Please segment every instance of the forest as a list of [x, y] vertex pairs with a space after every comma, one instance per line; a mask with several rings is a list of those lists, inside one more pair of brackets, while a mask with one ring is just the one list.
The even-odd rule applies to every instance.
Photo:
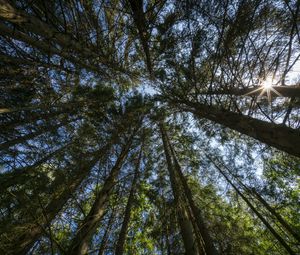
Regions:
[[300, 0], [24, 0], [0, 0], [0, 255], [114, 255], [300, 255]]

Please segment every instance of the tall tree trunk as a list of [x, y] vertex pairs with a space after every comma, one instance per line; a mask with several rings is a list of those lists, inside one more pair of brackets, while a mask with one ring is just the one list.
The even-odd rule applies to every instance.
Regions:
[[133, 16], [134, 22], [137, 28], [139, 35], [140, 40], [145, 54], [145, 59], [146, 65], [150, 75], [152, 75], [152, 66], [150, 53], [148, 41], [149, 39], [149, 34], [147, 30], [147, 23], [144, 11], [143, 10], [144, 1], [142, 0], [128, 0], [130, 4], [131, 9]]
[[114, 186], [116, 182], [117, 177], [126, 158], [129, 152], [132, 143], [134, 132], [127, 142], [123, 147], [121, 153], [118, 158], [103, 186], [101, 190], [97, 195], [96, 199], [90, 211], [81, 224], [78, 229], [72, 241], [68, 254], [73, 255], [80, 255], [87, 254], [90, 240], [103, 216], [107, 203], [112, 192]]
[[213, 164], [224, 177], [226, 180], [233, 188], [237, 193], [245, 202], [254, 213], [263, 223], [272, 234], [277, 240], [285, 249], [290, 255], [296, 255], [296, 254], [292, 249], [286, 242], [269, 223], [264, 217], [252, 204], [234, 184], [228, 177], [225, 173], [212, 158], [207, 155], [206, 154], [207, 157]]
[[200, 232], [202, 238], [204, 242], [204, 246], [205, 254], [210, 255], [217, 255], [218, 253], [214, 245], [211, 237], [205, 223], [201, 212], [194, 202], [192, 194], [185, 177], [182, 172], [180, 165], [175, 154], [175, 152], [170, 142], [167, 133], [166, 135], [167, 139], [172, 155], [174, 161], [175, 169], [183, 187], [184, 193], [187, 198], [190, 207], [192, 211], [193, 216], [195, 217], [197, 226]]
[[295, 156], [300, 157], [300, 146], [295, 146], [300, 144], [300, 131], [284, 126], [272, 123], [257, 119], [237, 113], [226, 110], [220, 110], [213, 106], [208, 106], [203, 104], [197, 103], [185, 102], [188, 107], [187, 108], [183, 107], [186, 111], [190, 111], [196, 116], [200, 118], [205, 118], [220, 124], [244, 134], [254, 138], [262, 142]]
[[112, 212], [108, 222], [102, 239], [100, 247], [98, 253], [98, 255], [104, 255], [105, 250], [107, 245], [108, 237], [109, 237], [112, 226], [112, 225], [114, 218], [115, 214], [113, 210]]
[[165, 155], [171, 183], [171, 185], [174, 197], [175, 206], [177, 209], [178, 220], [185, 249], [186, 254], [193, 255], [198, 255], [195, 238], [194, 239], [193, 227], [191, 222], [188, 217], [188, 213], [184, 201], [180, 201], [180, 188], [179, 190], [180, 185], [177, 179], [172, 162], [171, 156], [163, 123], [160, 123], [159, 125], [162, 139], [164, 148]]
[[169, 224], [167, 224], [166, 229], [166, 241], [167, 255], [171, 255], [172, 254], [171, 250], [170, 235], [170, 228]]
[[66, 103], [52, 105], [46, 105], [32, 106], [15, 109], [7, 109], [6, 115], [13, 119], [9, 122], [3, 121], [0, 125], [0, 130], [5, 134], [17, 127], [25, 124], [29, 124], [34, 123], [38, 120], [49, 120], [55, 118], [60, 115], [67, 115], [69, 116], [74, 114], [84, 105], [80, 102], [70, 102]]
[[38, 120], [48, 120], [53, 118], [64, 113], [65, 112], [59, 111], [55, 111], [57, 112], [44, 113], [40, 114], [32, 113], [24, 118], [15, 119], [9, 123], [6, 123], [0, 124], [0, 130], [2, 129], [4, 130], [0, 132], [6, 134], [11, 132], [9, 131], [14, 131], [14, 127], [15, 128], [22, 125], [27, 124], [35, 123]]
[[136, 187], [139, 175], [139, 171], [142, 154], [142, 149], [141, 147], [140, 151], [136, 164], [135, 173], [134, 171], [134, 176], [131, 187], [130, 192], [127, 203], [124, 215], [124, 219], [122, 225], [119, 235], [119, 237], [116, 246], [115, 255], [122, 255], [124, 251], [124, 246], [126, 238], [128, 227], [130, 220], [131, 214], [131, 210], [134, 202], [134, 198], [136, 190]]
[[[63, 50], [59, 50], [51, 45], [36, 39], [24, 33], [8, 27], [4, 25], [0, 24], [0, 30], [1, 34], [4, 34], [14, 39], [22, 41], [39, 50], [43, 53], [50, 56], [57, 55], [67, 60], [76, 65], [91, 71], [98, 72], [99, 72], [99, 69], [95, 66], [90, 65], [84, 61], [80, 61], [80, 59], [72, 54], [68, 54], [67, 51]], [[56, 67], [55, 65], [51, 65], [51, 67]], [[1, 11], [0, 13], [0, 19], [1, 17]], [[1, 4], [1, 0], [0, 1], [0, 6]]]

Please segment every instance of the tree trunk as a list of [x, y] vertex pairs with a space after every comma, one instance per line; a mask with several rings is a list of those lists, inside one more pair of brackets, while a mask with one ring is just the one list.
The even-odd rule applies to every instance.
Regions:
[[[24, 33], [8, 27], [4, 25], [0, 24], [0, 30], [1, 34], [4, 34], [10, 37], [24, 42], [33, 47], [34, 47], [39, 50], [43, 53], [50, 56], [56, 55], [62, 57], [62, 58], [67, 60], [76, 65], [91, 71], [97, 72], [100, 70], [96, 67], [88, 64], [71, 54], [68, 54], [65, 50], [61, 50], [61, 51], [55, 48], [51, 45], [43, 42], [41, 40], [37, 40]], [[1, 17], [1, 11], [0, 13], [0, 19]], [[55, 65], [51, 65], [52, 68]], [[0, 1], [0, 6], [1, 4], [1, 0]]]
[[207, 106], [203, 104], [197, 103], [185, 102], [189, 107], [184, 110], [189, 111], [195, 115], [200, 118], [205, 118], [220, 124], [256, 139], [271, 146], [295, 156], [300, 157], [300, 146], [296, 146], [300, 143], [300, 131], [284, 126], [267, 122], [262, 120], [257, 119], [237, 113], [226, 110], [220, 110], [213, 106]]
[[134, 174], [134, 176], [131, 187], [130, 192], [127, 203], [124, 215], [124, 218], [117, 243], [115, 253], [115, 255], [122, 255], [124, 251], [124, 246], [126, 238], [128, 227], [130, 220], [131, 214], [131, 210], [134, 202], [134, 198], [136, 190], [137, 180], [138, 180], [140, 164], [142, 155], [142, 149], [141, 147], [139, 155], [137, 160], [136, 167]]
[[114, 217], [114, 210], [111, 214], [111, 215], [107, 224], [107, 226], [104, 233], [101, 243], [99, 250], [98, 255], [104, 255], [105, 248], [106, 248], [109, 235], [111, 230]]
[[248, 194], [253, 196], [259, 200], [265, 208], [269, 211], [271, 215], [273, 215], [284, 228], [300, 243], [300, 237], [298, 233], [281, 217], [282, 216], [278, 214], [275, 209], [272, 208], [268, 203], [255, 189], [256, 188], [250, 188], [246, 185], [238, 178], [232, 174], [229, 168], [225, 165], [224, 166], [227, 170], [238, 182]]
[[218, 252], [214, 246], [213, 242], [205, 223], [201, 212], [194, 202], [192, 194], [185, 177], [182, 172], [181, 168], [178, 161], [173, 148], [168, 138], [168, 135], [166, 134], [171, 153], [175, 164], [175, 169], [178, 175], [180, 180], [183, 187], [184, 193], [187, 198], [189, 205], [196, 220], [196, 223], [199, 230], [202, 238], [204, 242], [204, 246], [205, 254], [210, 255], [216, 255], [219, 253]]
[[116, 181], [116, 179], [120, 171], [124, 161], [126, 158], [129, 152], [134, 134], [132, 134], [123, 149], [104, 184], [101, 190], [97, 195], [96, 199], [90, 211], [79, 227], [72, 241], [68, 254], [73, 255], [80, 255], [87, 254], [90, 240], [92, 236], [97, 228], [102, 218], [108, 201], [111, 194]]
[[174, 197], [175, 206], [177, 209], [178, 220], [185, 249], [186, 254], [191, 255], [198, 255], [195, 238], [194, 239], [193, 227], [191, 222], [188, 218], [188, 214], [186, 206], [184, 205], [184, 201], [180, 201], [180, 188], [179, 190], [180, 185], [177, 179], [172, 162], [170, 152], [168, 145], [166, 134], [164, 128], [163, 123], [160, 123], [159, 125], [162, 139], [164, 148], [165, 155], [171, 183], [171, 185]]
[[147, 23], [144, 11], [143, 10], [144, 1], [142, 0], [129, 0], [129, 1], [131, 8], [133, 19], [138, 31], [140, 40], [145, 54], [145, 59], [146, 65], [150, 75], [152, 75], [152, 66], [150, 53], [148, 41], [149, 39], [149, 34], [147, 30]]
[[[74, 166], [76, 167], [71, 177], [66, 183], [62, 183], [56, 191], [48, 205], [45, 208], [44, 213], [41, 217], [33, 219], [32, 223], [29, 224], [28, 230], [23, 234], [19, 236], [9, 244], [12, 248], [13, 252], [11, 254], [20, 255], [26, 254], [38, 238], [42, 236], [46, 228], [51, 222], [63, 207], [89, 173], [90, 171], [99, 160], [102, 156], [107, 154], [113, 144], [118, 141], [118, 137], [115, 133], [107, 144], [97, 151], [93, 153], [91, 160], [80, 165]], [[63, 179], [62, 182], [67, 180]]]
[[46, 105], [48, 104], [42, 105], [37, 106], [25, 107], [18, 109], [7, 109], [6, 115], [14, 119], [8, 122], [3, 121], [0, 125], [0, 130], [5, 134], [17, 127], [25, 124], [29, 124], [34, 123], [38, 120], [47, 120], [55, 118], [58, 118], [59, 115], [67, 115], [69, 116], [74, 114], [84, 105], [80, 102], [70, 102], [66, 103], [63, 103], [55, 105]]

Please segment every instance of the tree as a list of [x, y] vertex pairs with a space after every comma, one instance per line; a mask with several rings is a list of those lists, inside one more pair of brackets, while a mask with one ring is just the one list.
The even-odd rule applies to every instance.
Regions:
[[136, 192], [136, 188], [139, 176], [139, 171], [142, 154], [142, 149], [141, 147], [139, 154], [136, 164], [136, 168], [135, 169], [130, 191], [128, 199], [125, 210], [124, 218], [120, 232], [118, 240], [116, 247], [116, 251], [115, 253], [119, 255], [123, 254], [125, 241], [129, 223], [131, 215], [131, 212], [134, 200], [134, 193]]

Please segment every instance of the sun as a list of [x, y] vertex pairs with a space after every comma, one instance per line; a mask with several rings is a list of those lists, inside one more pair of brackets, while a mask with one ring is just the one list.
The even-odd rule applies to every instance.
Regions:
[[262, 86], [261, 88], [261, 92], [259, 96], [260, 98], [265, 92], [267, 95], [269, 103], [271, 103], [271, 91], [276, 94], [280, 96], [282, 95], [280, 93], [276, 91], [275, 87], [273, 86], [274, 82], [272, 77], [271, 76], [267, 76], [269, 77], [266, 77], [266, 79], [262, 81], [261, 86]]
[[270, 90], [273, 86], [273, 79], [271, 77], [267, 77], [263, 82], [262, 80], [262, 85], [263, 89], [268, 90]]

